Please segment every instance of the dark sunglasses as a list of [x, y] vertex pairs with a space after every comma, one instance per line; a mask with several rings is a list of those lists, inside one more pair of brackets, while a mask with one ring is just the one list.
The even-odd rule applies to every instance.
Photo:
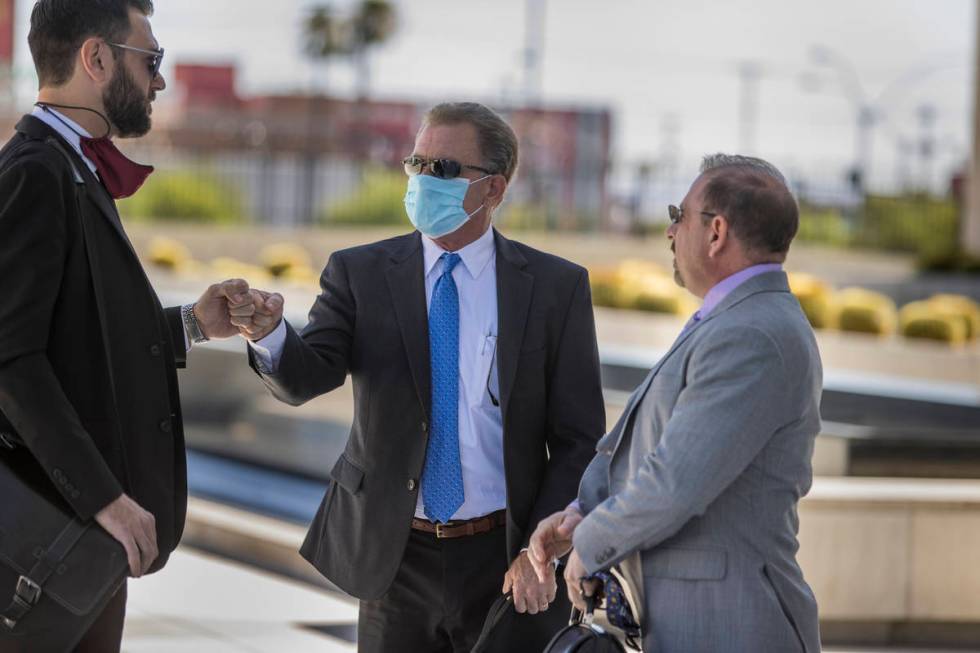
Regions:
[[428, 159], [413, 155], [402, 160], [405, 172], [409, 176], [415, 176], [421, 174], [427, 167], [433, 176], [443, 179], [452, 179], [458, 177], [464, 168], [476, 170], [488, 175], [496, 174], [485, 168], [473, 165], [463, 164], [451, 159]]
[[154, 50], [144, 49], [117, 43], [108, 42], [108, 45], [122, 49], [150, 55], [148, 62], [148, 69], [151, 75], [151, 79], [155, 79], [159, 73], [164, 54], [164, 49]]
[[[671, 224], [675, 225], [680, 223], [683, 218], [683, 210], [675, 205], [668, 205], [668, 214]], [[712, 212], [702, 211], [699, 214], [714, 217], [718, 214]]]

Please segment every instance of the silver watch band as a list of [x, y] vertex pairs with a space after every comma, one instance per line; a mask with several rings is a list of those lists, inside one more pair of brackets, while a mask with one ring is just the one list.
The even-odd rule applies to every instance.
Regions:
[[192, 343], [197, 344], [209, 341], [209, 338], [205, 336], [194, 314], [194, 304], [189, 304], [181, 306], [181, 315], [185, 330]]

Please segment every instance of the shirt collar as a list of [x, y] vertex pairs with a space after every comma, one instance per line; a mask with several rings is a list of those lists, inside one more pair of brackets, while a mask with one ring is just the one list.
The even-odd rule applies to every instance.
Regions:
[[52, 107], [45, 109], [37, 105], [32, 112], [33, 116], [37, 118], [56, 131], [79, 155], [93, 173], [97, 170], [95, 165], [82, 153], [79, 134], [87, 137], [91, 137], [90, 133], [77, 123]]
[[[473, 279], [477, 279], [487, 267], [495, 253], [495, 245], [492, 227], [487, 229], [481, 237], [457, 251], [455, 253], [459, 255], [462, 263]], [[422, 238], [425, 275], [429, 275], [440, 258], [445, 251], [431, 239], [423, 235]]]
[[743, 283], [754, 277], [767, 272], [783, 270], [781, 264], [776, 263], [754, 265], [744, 269], [726, 278], [711, 288], [705, 296], [702, 307], [699, 312], [699, 319], [704, 319], [726, 296]]

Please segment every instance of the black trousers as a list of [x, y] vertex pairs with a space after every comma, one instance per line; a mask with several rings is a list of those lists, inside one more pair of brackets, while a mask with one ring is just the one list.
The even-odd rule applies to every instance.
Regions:
[[[64, 629], [34, 627], [30, 614], [20, 623], [16, 633], [11, 633], [0, 626], [0, 653], [119, 653], [121, 646], [127, 596], [127, 587], [125, 582], [99, 614], [80, 618], [64, 610]], [[0, 568], [0, 580], [7, 581], [8, 575], [16, 582], [16, 576], [7, 568]], [[81, 627], [85, 629], [81, 641], [75, 641], [77, 637], [65, 633], [77, 633]], [[1, 582], [0, 587], [14, 587], [10, 582]], [[6, 608], [7, 597], [3, 596], [3, 601]]]
[[[358, 628], [358, 653], [468, 653], [478, 639], [490, 606], [501, 593], [505, 573], [509, 566], [506, 543], [506, 529], [498, 528], [487, 533], [451, 539], [437, 539], [435, 535], [412, 530], [403, 559], [392, 585], [382, 599], [360, 602]], [[557, 600], [547, 611], [536, 615], [517, 615], [504, 623], [513, 642], [502, 650], [515, 651], [541, 651], [553, 635], [567, 623], [570, 609], [563, 583], [559, 583]]]

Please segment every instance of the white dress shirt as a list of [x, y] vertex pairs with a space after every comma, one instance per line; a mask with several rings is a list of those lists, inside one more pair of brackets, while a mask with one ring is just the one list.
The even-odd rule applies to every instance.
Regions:
[[52, 107], [47, 109], [36, 106], [31, 114], [56, 131], [64, 140], [68, 142], [89, 168], [93, 174], [97, 174], [96, 165], [82, 153], [79, 134], [86, 137], [91, 137], [90, 133], [77, 123]]
[[[469, 519], [485, 515], [506, 507], [506, 490], [504, 470], [502, 416], [499, 404], [500, 397], [496, 361], [496, 342], [498, 330], [497, 289], [494, 232], [489, 228], [480, 238], [456, 252], [462, 260], [451, 272], [459, 294], [459, 388], [458, 431], [464, 490], [464, 503], [454, 515], [453, 520]], [[277, 369], [284, 345], [286, 332], [285, 322], [280, 322], [279, 326], [262, 340], [250, 344], [262, 370], [273, 372]], [[431, 303], [431, 296], [436, 281], [442, 273], [441, 248], [427, 237], [422, 236], [427, 309]], [[425, 519], [423, 508], [423, 492], [419, 491], [416, 517]]]

